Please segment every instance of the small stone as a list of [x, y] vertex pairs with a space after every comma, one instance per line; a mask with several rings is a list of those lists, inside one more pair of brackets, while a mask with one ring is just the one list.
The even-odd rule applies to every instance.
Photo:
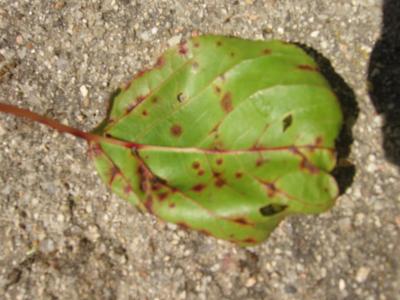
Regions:
[[181, 38], [181, 35], [177, 35], [175, 36], [174, 36], [168, 40], [168, 45], [171, 46], [176, 45], [180, 42]]
[[284, 289], [287, 294], [293, 294], [297, 293], [297, 288], [294, 286], [290, 284], [286, 285], [285, 285]]
[[83, 84], [80, 88], [80, 92], [83, 97], [87, 97], [88, 93], [88, 90], [86, 86], [84, 85]]
[[144, 41], [148, 41], [150, 39], [150, 35], [149, 32], [145, 31], [140, 34], [140, 38]]
[[339, 282], [339, 289], [342, 291], [344, 291], [346, 287], [346, 284], [344, 280], [342, 279], [340, 279]]
[[398, 216], [396, 216], [395, 221], [398, 227], [400, 228], [400, 215]]
[[22, 45], [23, 41], [23, 37], [20, 35], [19, 34], [16, 38], [16, 42], [18, 45]]
[[314, 38], [318, 37], [319, 33], [319, 31], [315, 31], [311, 32], [310, 36], [313, 38]]
[[370, 269], [366, 267], [360, 267], [357, 272], [356, 277], [356, 281], [360, 283], [364, 283], [367, 278], [370, 272]]
[[256, 279], [253, 277], [249, 277], [245, 284], [245, 286], [248, 288], [253, 287], [256, 283]]
[[3, 136], [6, 132], [6, 131], [2, 126], [0, 123], [0, 136]]

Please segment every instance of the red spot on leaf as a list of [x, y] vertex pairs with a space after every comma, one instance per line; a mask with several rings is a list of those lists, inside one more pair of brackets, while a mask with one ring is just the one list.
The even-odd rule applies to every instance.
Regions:
[[176, 137], [179, 137], [182, 133], [182, 127], [180, 125], [176, 124], [174, 124], [170, 129], [171, 134]]
[[193, 162], [192, 167], [194, 169], [198, 169], [200, 167], [200, 163], [198, 161], [194, 161], [196, 162]]
[[268, 182], [264, 182], [265, 187], [267, 188], [267, 192], [268, 196], [272, 198], [272, 197], [276, 196], [275, 195], [278, 191], [278, 189], [276, 187], [274, 183]]
[[117, 167], [113, 166], [110, 170], [110, 172], [109, 177], [110, 175], [109, 181], [109, 185], [112, 185], [115, 179], [119, 174], [120, 176], [120, 173]]
[[203, 184], [198, 184], [192, 187], [193, 192], [194, 191], [197, 192], [201, 192], [205, 187], [205, 185]]
[[223, 178], [219, 177], [217, 178], [216, 178], [215, 182], [215, 186], [219, 188], [223, 187], [226, 183], [226, 182]]
[[243, 240], [244, 243], [255, 244], [258, 242], [253, 238], [247, 238]]
[[228, 93], [225, 93], [221, 100], [221, 105], [223, 109], [226, 113], [228, 113], [233, 110], [232, 98], [231, 93], [227, 92]]
[[236, 178], [239, 179], [244, 175], [240, 172], [236, 172], [235, 175]]
[[318, 72], [318, 68], [310, 65], [302, 64], [300, 65], [298, 65], [297, 68], [304, 71]]
[[124, 192], [125, 194], [129, 194], [133, 191], [132, 190], [131, 186], [128, 185], [124, 187]]
[[186, 42], [182, 42], [181, 44], [180, 42], [178, 49], [179, 49], [179, 53], [182, 55], [186, 55], [188, 52], [187, 44]]
[[157, 195], [159, 200], [160, 201], [162, 202], [163, 201], [168, 197], [169, 193], [167, 192], [162, 192], [164, 193], [160, 193]]
[[151, 196], [149, 196], [146, 198], [146, 202], [145, 200], [144, 205], [149, 213], [153, 214], [153, 200]]
[[223, 163], [223, 159], [222, 158], [218, 158], [216, 161], [217, 166], [218, 165], [221, 165]]
[[96, 143], [97, 144], [93, 144], [90, 149], [90, 154], [94, 157], [98, 157], [102, 155], [103, 155], [103, 151], [100, 146], [100, 145]]

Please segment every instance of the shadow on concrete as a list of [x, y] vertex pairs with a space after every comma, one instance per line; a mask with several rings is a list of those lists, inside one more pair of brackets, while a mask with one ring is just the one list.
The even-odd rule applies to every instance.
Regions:
[[338, 162], [337, 166], [332, 172], [338, 183], [341, 195], [346, 192], [347, 188], [351, 186], [356, 171], [354, 165], [347, 160], [350, 153], [350, 148], [353, 142], [352, 129], [358, 117], [359, 111], [354, 92], [346, 83], [342, 77], [336, 73], [328, 59], [314, 49], [310, 47], [300, 44], [296, 44], [299, 46], [311, 56], [312, 56], [318, 65], [320, 71], [329, 82], [332, 88], [340, 102], [342, 111], [344, 116], [342, 129], [336, 143], [336, 147], [338, 155]]
[[381, 115], [384, 121], [382, 127], [383, 143], [386, 159], [400, 167], [400, 0], [384, 0], [383, 5], [383, 25], [381, 31], [381, 36], [375, 45], [371, 55], [368, 69], [369, 91], [370, 97], [375, 107], [377, 113]]

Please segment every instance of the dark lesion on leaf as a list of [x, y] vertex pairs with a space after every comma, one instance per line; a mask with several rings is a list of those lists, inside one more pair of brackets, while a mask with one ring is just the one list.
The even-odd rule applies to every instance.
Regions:
[[232, 96], [230, 92], [226, 92], [228, 93], [225, 93], [221, 100], [221, 105], [223, 110], [227, 113], [231, 112], [233, 109]]
[[177, 94], [177, 101], [181, 103], [185, 101], [186, 98], [184, 94], [182, 93], [184, 92], [181, 92]]
[[261, 215], [266, 216], [272, 216], [279, 213], [283, 212], [288, 206], [287, 205], [277, 204], [269, 204], [269, 205], [262, 207], [261, 207], [259, 211], [260, 211]]
[[284, 117], [282, 124], [283, 122], [283, 132], [284, 132], [291, 126], [293, 122], [293, 118], [292, 114], [287, 115], [285, 118]]
[[176, 137], [179, 137], [182, 133], [182, 127], [178, 124], [174, 124], [170, 129], [171, 134]]
[[300, 64], [302, 65], [298, 65], [297, 68], [304, 71], [316, 72], [320, 72], [319, 71], [318, 67], [310, 65], [304, 64]]

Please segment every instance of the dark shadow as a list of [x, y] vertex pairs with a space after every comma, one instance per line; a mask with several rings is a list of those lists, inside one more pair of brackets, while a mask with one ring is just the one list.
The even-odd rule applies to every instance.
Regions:
[[106, 116], [102, 122], [96, 127], [92, 130], [91, 129], [91, 133], [102, 135], [105, 128], [108, 124], [110, 121], [110, 117], [111, 111], [114, 105], [115, 99], [119, 94], [120, 94], [121, 90], [119, 87], [117, 90], [113, 92], [110, 96], [108, 105], [106, 113]]
[[375, 45], [371, 55], [368, 69], [369, 91], [370, 97], [375, 107], [377, 113], [383, 117], [383, 124], [382, 128], [383, 140], [383, 146], [386, 158], [393, 163], [400, 167], [400, 0], [384, 0], [383, 5], [383, 25], [381, 31], [381, 36]]
[[316, 62], [322, 75], [328, 80], [340, 103], [343, 114], [343, 126], [339, 136], [336, 142], [336, 147], [338, 155], [338, 162], [337, 166], [332, 173], [338, 183], [340, 191], [342, 195], [352, 183], [355, 175], [355, 167], [347, 159], [350, 153], [350, 148], [353, 141], [352, 129], [357, 119], [359, 112], [359, 110], [353, 90], [348, 86], [341, 76], [336, 73], [328, 59], [314, 49], [301, 44], [296, 44], [310, 55]]

